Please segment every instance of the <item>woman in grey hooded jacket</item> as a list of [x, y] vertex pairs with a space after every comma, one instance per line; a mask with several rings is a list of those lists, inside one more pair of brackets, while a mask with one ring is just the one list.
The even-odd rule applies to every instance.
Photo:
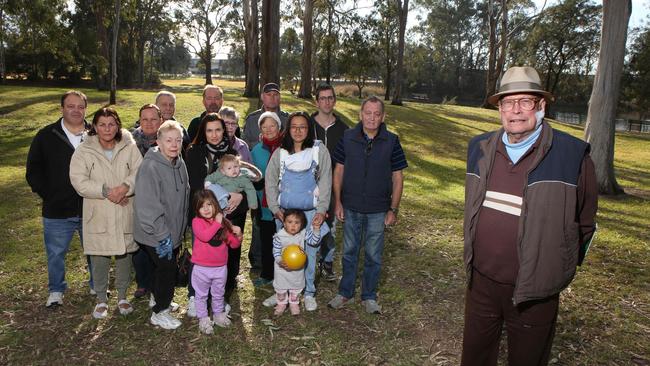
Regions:
[[182, 146], [182, 130], [177, 121], [167, 121], [160, 126], [157, 135], [157, 146], [150, 149], [145, 155], [136, 177], [136, 181], [134, 238], [141, 248], [147, 252], [154, 262], [155, 267], [153, 275], [152, 290], [155, 302], [150, 322], [165, 329], [174, 329], [181, 325], [180, 321], [171, 315], [169, 307], [174, 295], [176, 268], [176, 255], [182, 242], [183, 232], [187, 222], [190, 188], [186, 166], [181, 156]]

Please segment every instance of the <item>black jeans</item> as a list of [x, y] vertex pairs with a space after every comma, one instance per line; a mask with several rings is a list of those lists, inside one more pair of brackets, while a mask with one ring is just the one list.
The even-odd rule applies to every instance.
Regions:
[[[227, 266], [228, 270], [227, 279], [225, 287], [225, 301], [229, 302], [230, 296], [237, 286], [237, 281], [236, 279], [240, 271], [241, 250], [241, 246], [237, 248], [228, 248], [228, 261]], [[246, 201], [246, 197], [244, 194], [244, 199], [237, 209], [227, 216], [233, 225], [241, 228], [242, 233], [244, 232], [246, 217], [248, 210], [248, 206]]]
[[262, 261], [262, 269], [259, 277], [269, 280], [274, 280], [274, 268], [273, 245], [273, 237], [276, 232], [276, 225], [274, 221], [259, 220], [260, 225]]
[[170, 306], [174, 295], [177, 266], [176, 258], [178, 254], [179, 248], [174, 249], [171, 260], [166, 257], [160, 258], [153, 247], [138, 243], [141, 249], [147, 253], [153, 262], [154, 268], [151, 279], [152, 287], [151, 289], [156, 303], [152, 310], [156, 313], [166, 309]]

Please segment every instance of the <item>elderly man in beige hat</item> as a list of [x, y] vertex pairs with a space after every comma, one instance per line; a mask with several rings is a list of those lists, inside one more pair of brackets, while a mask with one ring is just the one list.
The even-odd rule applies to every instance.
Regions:
[[462, 365], [497, 365], [501, 332], [504, 322], [507, 333], [509, 365], [544, 365], [548, 363], [558, 311], [559, 293], [570, 284], [596, 228], [594, 220], [597, 208], [597, 189], [593, 163], [589, 155], [590, 144], [552, 128], [544, 119], [547, 104], [555, 98], [542, 88], [537, 72], [532, 67], [511, 67], [503, 75], [498, 92], [488, 100], [499, 109], [502, 128], [473, 138], [468, 148], [464, 221], [464, 260], [468, 277], [466, 297]]

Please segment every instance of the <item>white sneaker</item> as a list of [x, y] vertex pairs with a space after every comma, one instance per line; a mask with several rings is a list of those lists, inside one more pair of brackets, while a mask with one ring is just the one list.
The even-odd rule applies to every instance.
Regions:
[[277, 305], [277, 299], [276, 294], [274, 294], [272, 295], [263, 301], [263, 306], [268, 307], [275, 307], [273, 306]]
[[[169, 306], [170, 311], [174, 312], [178, 310], [180, 307], [181, 306], [177, 303], [172, 301], [170, 304], [170, 308]], [[153, 293], [150, 294], [149, 307], [152, 308], [156, 305], [156, 302]]]
[[164, 329], [168, 329], [170, 330], [178, 328], [181, 324], [181, 322], [170, 314], [169, 309], [165, 309], [156, 314], [157, 313], [152, 313], [150, 320], [151, 324], [159, 326]]
[[63, 293], [61, 292], [52, 292], [50, 293], [46, 303], [46, 307], [50, 307], [58, 305], [63, 305]]
[[194, 318], [197, 317], [196, 306], [195, 301], [195, 297], [193, 296], [191, 296], [188, 301], [187, 316], [190, 317]]
[[231, 324], [231, 322], [226, 313], [225, 312], [223, 313], [215, 314], [213, 317], [213, 321], [214, 325], [225, 328], [225, 327], [229, 327]]
[[210, 317], [204, 317], [199, 320], [199, 329], [201, 333], [206, 334], [212, 334], [214, 331], [213, 327], [213, 323]]
[[317, 308], [317, 303], [314, 297], [307, 295], [309, 296], [305, 296], [304, 299], [305, 310], [310, 311], [315, 311]]

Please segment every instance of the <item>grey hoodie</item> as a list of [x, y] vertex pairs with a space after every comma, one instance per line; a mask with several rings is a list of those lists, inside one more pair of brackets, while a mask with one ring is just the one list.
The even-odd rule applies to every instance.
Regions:
[[185, 164], [181, 157], [177, 158], [173, 164], [165, 158], [157, 146], [148, 150], [143, 159], [136, 176], [135, 187], [135, 194], [134, 237], [137, 242], [148, 246], [157, 247], [159, 241], [170, 235], [174, 248], [181, 246], [183, 232], [186, 225], [190, 189], [187, 171]]

